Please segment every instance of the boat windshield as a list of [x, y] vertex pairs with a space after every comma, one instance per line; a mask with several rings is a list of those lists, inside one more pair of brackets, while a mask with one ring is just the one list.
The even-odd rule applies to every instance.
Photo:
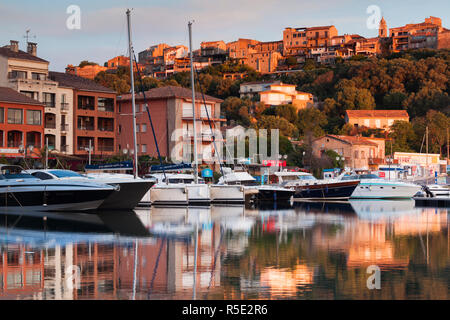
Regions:
[[85, 178], [85, 177], [76, 172], [68, 170], [52, 170], [48, 172], [54, 175], [59, 178], [74, 177], [80, 177]]
[[317, 180], [314, 176], [310, 175], [301, 175], [296, 177], [300, 180]]
[[357, 180], [359, 179], [358, 176], [359, 175], [346, 175], [342, 177], [342, 180]]
[[374, 174], [362, 174], [358, 176], [360, 180], [361, 179], [381, 179], [380, 177]]
[[2, 168], [1, 171], [0, 179], [4, 180], [7, 179], [36, 179], [35, 177], [30, 174], [24, 172], [23, 173], [21, 168], [17, 168], [7, 167], [6, 168]]

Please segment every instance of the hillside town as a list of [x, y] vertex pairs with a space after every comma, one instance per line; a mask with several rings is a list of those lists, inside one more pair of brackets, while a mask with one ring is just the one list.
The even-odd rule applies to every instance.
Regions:
[[[335, 26], [287, 27], [280, 33], [281, 40], [266, 42], [243, 38], [227, 43], [221, 40], [201, 42], [199, 49], [193, 51], [193, 59], [199, 82], [196, 86], [202, 149], [213, 149], [211, 130], [225, 130], [236, 127], [280, 130], [280, 161], [268, 165], [305, 168], [319, 175], [326, 169], [344, 168], [374, 170], [393, 166], [402, 167], [406, 176], [446, 174], [449, 163], [448, 148], [450, 65], [450, 30], [443, 27], [441, 18], [430, 16], [422, 22], [389, 28], [386, 19], [380, 19], [378, 37], [366, 38], [356, 34], [340, 34]], [[39, 57], [36, 43], [26, 42], [26, 50], [21, 50], [19, 41], [13, 40], [0, 48], [0, 153], [4, 162], [30, 159], [43, 162], [44, 155], [58, 166], [77, 169], [88, 162], [104, 162], [129, 159], [133, 155], [129, 57], [115, 56], [102, 65], [86, 60], [76, 66], [69, 63], [64, 73], [52, 71], [51, 62]], [[170, 139], [174, 131], [181, 129], [183, 138], [192, 143], [193, 129], [191, 84], [189, 80], [190, 61], [188, 46], [159, 43], [141, 51], [133, 68], [138, 88], [144, 89], [155, 125], [155, 134], [159, 142], [161, 155], [168, 161], [176, 144]], [[150, 163], [158, 156], [141, 92], [136, 98], [137, 153], [142, 163]], [[249, 159], [236, 159], [260, 171], [263, 164], [249, 155]]]

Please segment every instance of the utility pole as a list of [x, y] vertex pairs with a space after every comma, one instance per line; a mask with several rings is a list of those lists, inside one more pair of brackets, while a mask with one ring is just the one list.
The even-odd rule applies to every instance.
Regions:
[[89, 139], [89, 147], [88, 160], [88, 164], [91, 165], [91, 159], [92, 145], [92, 141], [93, 140]]
[[46, 137], [46, 154], [45, 165], [45, 169], [48, 169], [48, 137]]

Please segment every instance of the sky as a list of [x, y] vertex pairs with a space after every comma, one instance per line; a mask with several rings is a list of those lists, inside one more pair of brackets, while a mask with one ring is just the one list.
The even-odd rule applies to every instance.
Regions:
[[[126, 22], [126, 8], [132, 9], [131, 17], [133, 46], [136, 54], [152, 45], [165, 42], [170, 45], [189, 45], [187, 22], [193, 19], [193, 43], [194, 49], [199, 47], [201, 41], [222, 40], [226, 42], [233, 41], [239, 38], [248, 38], [264, 41], [281, 40], [284, 27], [308, 27], [324, 25], [334, 25], [340, 34], [359, 34], [366, 37], [377, 36], [378, 30], [367, 28], [367, 21], [374, 12], [367, 13], [367, 8], [372, 5], [378, 6], [389, 27], [396, 27], [411, 23], [423, 22], [425, 17], [434, 16], [442, 18], [444, 28], [450, 28], [450, 0], [411, 0], [407, 1], [391, 0], [256, 0], [55, 0], [0, 0], [0, 46], [9, 44], [9, 40], [18, 40], [20, 49], [26, 51], [26, 41], [24, 37], [26, 30], [30, 28], [30, 41], [38, 43], [38, 56], [50, 61], [50, 70], [63, 72], [67, 64], [78, 65], [81, 60], [93, 61], [103, 65], [108, 59], [121, 54], [128, 55], [128, 44]], [[66, 11], [70, 5], [78, 5], [81, 11], [81, 20], [80, 29], [67, 29], [66, 22], [70, 16]]]

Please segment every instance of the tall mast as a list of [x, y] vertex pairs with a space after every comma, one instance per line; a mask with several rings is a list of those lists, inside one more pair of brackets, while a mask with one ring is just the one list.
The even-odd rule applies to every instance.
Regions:
[[191, 77], [192, 97], [193, 119], [194, 142], [194, 177], [195, 183], [198, 183], [198, 172], [197, 145], [197, 141], [196, 118], [196, 114], [195, 93], [194, 70], [193, 62], [192, 43], [192, 22], [191, 20], [188, 24], [189, 34], [189, 41], [191, 72]]
[[134, 177], [136, 180], [138, 173], [138, 152], [137, 148], [136, 127], [136, 119], [135, 96], [134, 81], [133, 58], [133, 52], [131, 36], [131, 24], [130, 11], [131, 10], [127, 9], [126, 14], [127, 14], [128, 34], [129, 51], [130, 69], [131, 85], [132, 103], [133, 125], [133, 134], [134, 156]]

